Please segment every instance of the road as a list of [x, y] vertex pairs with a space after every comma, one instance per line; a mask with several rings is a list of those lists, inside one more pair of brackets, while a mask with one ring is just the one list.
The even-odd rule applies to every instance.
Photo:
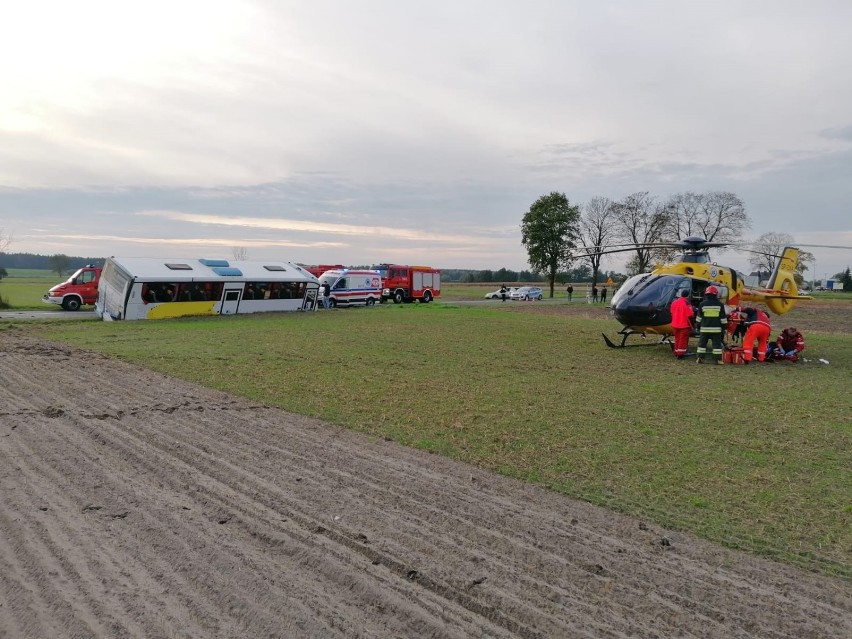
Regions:
[[92, 311], [78, 311], [72, 312], [60, 310], [49, 310], [43, 311], [26, 310], [22, 311], [4, 311], [0, 312], [0, 319], [5, 320], [55, 319], [98, 319], [97, 315]]

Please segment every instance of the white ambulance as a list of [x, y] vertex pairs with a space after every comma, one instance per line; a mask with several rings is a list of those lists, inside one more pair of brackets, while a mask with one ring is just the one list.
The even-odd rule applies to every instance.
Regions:
[[319, 278], [321, 297], [326, 283], [330, 288], [329, 307], [363, 305], [371, 306], [381, 301], [382, 291], [382, 281], [380, 273], [376, 270], [335, 269], [324, 272]]

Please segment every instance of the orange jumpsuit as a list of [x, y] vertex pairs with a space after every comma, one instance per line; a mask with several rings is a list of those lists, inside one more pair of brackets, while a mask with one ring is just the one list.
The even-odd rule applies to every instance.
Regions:
[[759, 362], [764, 362], [766, 355], [767, 345], [770, 335], [771, 329], [769, 316], [763, 311], [759, 309], [749, 308], [745, 309], [746, 317], [745, 324], [747, 328], [745, 336], [743, 340], [743, 357], [746, 362], [750, 362], [753, 357], [754, 342], [757, 341], [757, 356]]

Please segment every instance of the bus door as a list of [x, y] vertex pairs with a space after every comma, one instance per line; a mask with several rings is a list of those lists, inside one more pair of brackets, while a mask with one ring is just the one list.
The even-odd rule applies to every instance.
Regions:
[[244, 286], [242, 282], [238, 283], [234, 282], [226, 282], [224, 286], [223, 294], [220, 311], [220, 314], [233, 314], [237, 313], [241, 296]]

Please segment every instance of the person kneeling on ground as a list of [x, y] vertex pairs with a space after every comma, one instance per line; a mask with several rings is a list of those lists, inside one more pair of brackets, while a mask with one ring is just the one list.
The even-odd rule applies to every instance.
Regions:
[[805, 349], [805, 343], [803, 335], [794, 327], [789, 327], [784, 329], [777, 339], [770, 347], [770, 353], [773, 358], [794, 362], [798, 361], [798, 354]]

